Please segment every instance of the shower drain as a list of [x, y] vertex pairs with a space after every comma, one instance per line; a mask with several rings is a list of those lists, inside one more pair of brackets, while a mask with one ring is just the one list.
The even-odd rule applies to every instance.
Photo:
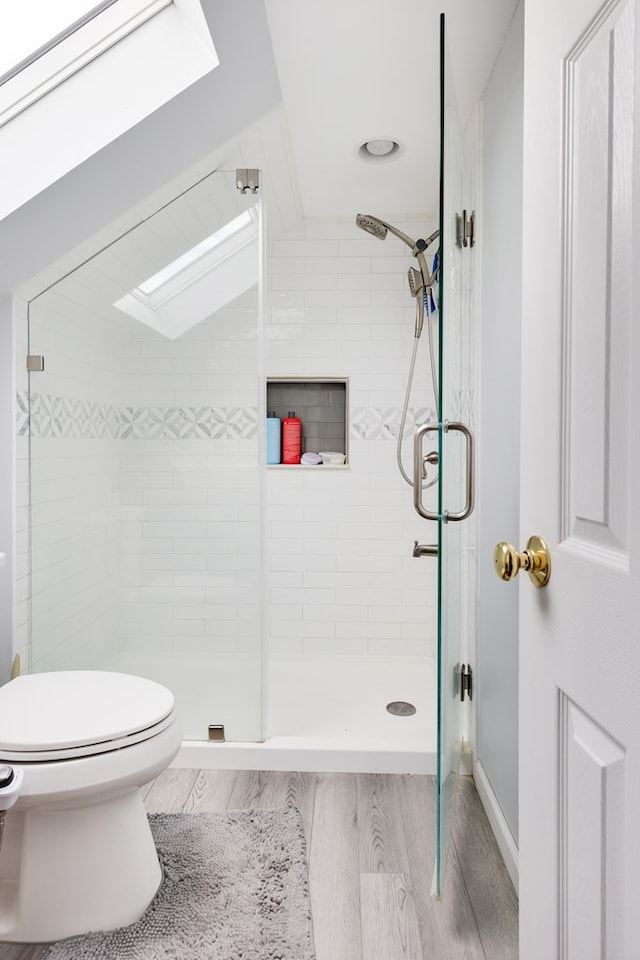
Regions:
[[391, 715], [403, 717], [414, 715], [416, 712], [416, 707], [411, 703], [404, 701], [394, 701], [387, 704], [386, 709]]

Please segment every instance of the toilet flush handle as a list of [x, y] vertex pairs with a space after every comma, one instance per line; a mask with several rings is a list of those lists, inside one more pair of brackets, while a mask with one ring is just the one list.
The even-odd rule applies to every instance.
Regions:
[[2, 765], [0, 768], [0, 789], [8, 786], [14, 780], [15, 776], [14, 770], [11, 766], [7, 765]]
[[3, 837], [6, 811], [15, 804], [18, 799], [24, 775], [22, 769], [16, 769], [9, 765], [3, 764], [0, 767], [0, 849], [1, 851]]
[[4, 812], [17, 802], [20, 792], [24, 775], [22, 769], [13, 767], [6, 764], [0, 764], [0, 810]]

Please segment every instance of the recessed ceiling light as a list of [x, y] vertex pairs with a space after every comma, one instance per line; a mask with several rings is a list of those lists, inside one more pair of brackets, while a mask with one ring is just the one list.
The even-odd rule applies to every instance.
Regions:
[[356, 151], [359, 158], [365, 161], [378, 163], [396, 159], [402, 153], [403, 148], [399, 141], [389, 137], [378, 137], [369, 139], [360, 144]]
[[393, 140], [385, 139], [372, 139], [364, 144], [366, 152], [374, 156], [386, 156], [390, 154], [397, 148], [397, 144]]

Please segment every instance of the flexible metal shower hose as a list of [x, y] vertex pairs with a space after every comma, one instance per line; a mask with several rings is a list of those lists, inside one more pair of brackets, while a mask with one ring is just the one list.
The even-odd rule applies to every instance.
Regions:
[[[413, 480], [407, 475], [402, 462], [402, 445], [415, 368], [418, 347], [420, 338], [415, 335], [413, 345], [402, 414], [398, 431], [396, 451], [398, 468], [405, 481], [413, 488]], [[416, 296], [416, 311], [423, 310], [427, 328], [432, 380], [435, 404], [436, 416], [439, 422], [439, 410], [438, 389], [433, 330], [433, 321], [430, 315], [427, 290], [423, 290], [422, 301]], [[435, 477], [425, 485], [425, 489], [434, 485], [438, 479], [438, 472]], [[437, 308], [435, 313], [437, 317]]]

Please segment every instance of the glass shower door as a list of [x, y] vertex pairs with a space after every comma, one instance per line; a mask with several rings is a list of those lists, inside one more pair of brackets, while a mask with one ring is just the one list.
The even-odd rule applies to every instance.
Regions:
[[468, 347], [468, 335], [465, 324], [465, 302], [462, 270], [465, 262], [456, 219], [463, 209], [464, 170], [462, 137], [445, 31], [445, 18], [441, 15], [441, 61], [440, 265], [438, 331], [439, 353], [439, 419], [438, 430], [440, 479], [438, 493], [438, 695], [436, 888], [438, 897], [442, 894], [463, 739], [463, 723], [461, 694], [468, 591], [468, 577], [465, 568], [469, 522], [466, 518], [473, 508], [473, 440], [468, 423], [470, 409]]
[[141, 675], [165, 684], [175, 693], [186, 740], [219, 739], [254, 741], [262, 737], [262, 481], [259, 425], [263, 422], [262, 246], [260, 196], [238, 191], [234, 172], [216, 171], [185, 187], [174, 187], [152, 210], [128, 218], [135, 224], [29, 303], [29, 353], [44, 355], [44, 371], [30, 374], [30, 446], [32, 538], [31, 670], [106, 669]]

